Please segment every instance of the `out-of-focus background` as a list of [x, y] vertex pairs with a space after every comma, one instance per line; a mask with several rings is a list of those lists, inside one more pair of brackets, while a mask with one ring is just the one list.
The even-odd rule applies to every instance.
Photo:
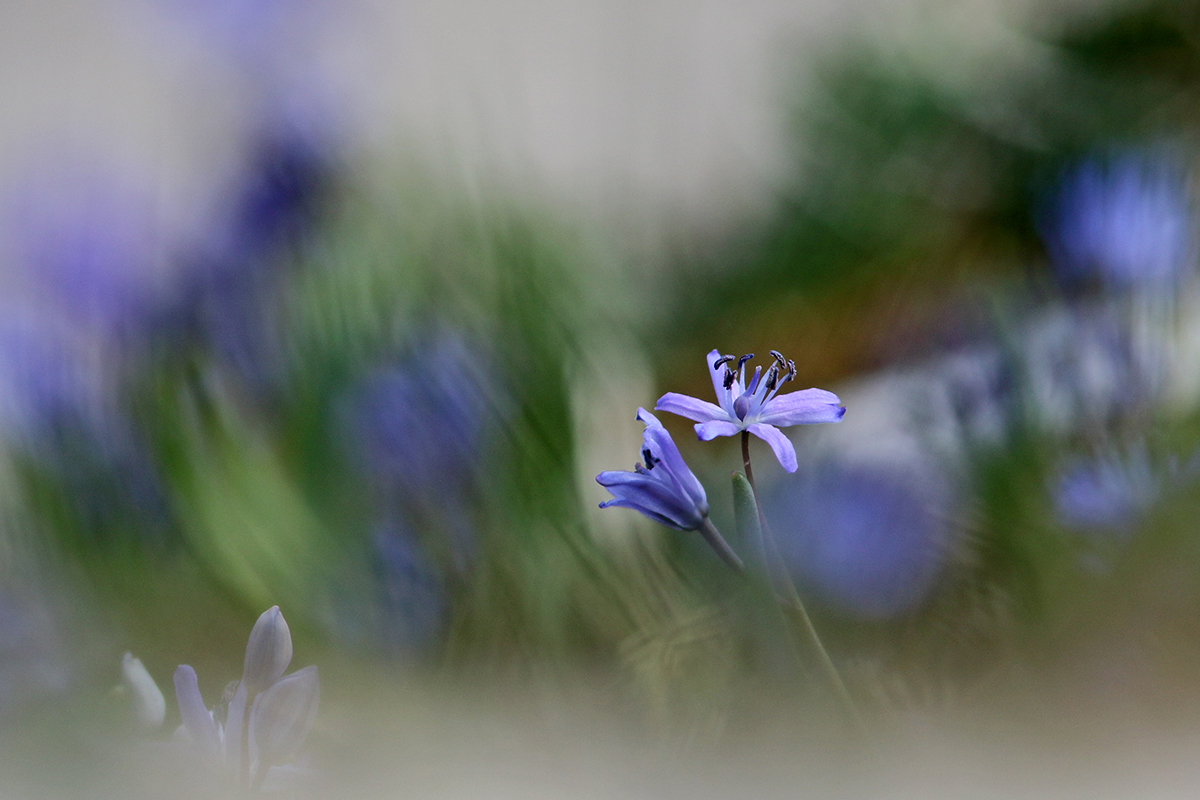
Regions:
[[[297, 665], [319, 665], [323, 701], [285, 795], [329, 797], [1193, 796], [1200, 781], [1200, 11], [1198, 3], [834, 2], [503, 3], [353, 0], [48, 0], [0, 8], [0, 797], [161, 797], [193, 789], [165, 756], [180, 720], [170, 678], [177, 664], [192, 664], [211, 705], [241, 672], [246, 638], [259, 613], [277, 603], [291, 625]], [[840, 424], [789, 429], [801, 466], [787, 475], [757, 439], [752, 449], [766, 520], [864, 719], [865, 735], [848, 727], [811, 653], [797, 648], [761, 583], [731, 576], [699, 538], [599, 504], [608, 497], [593, 476], [638, 460], [642, 427], [633, 416], [668, 390], [709, 398], [706, 352], [792, 357], [799, 382], [837, 392], [848, 412]], [[736, 550], [729, 475], [742, 464], [735, 439], [698, 444], [688, 421], [662, 414]], [[130, 651], [167, 695], [164, 724], [139, 728], [120, 666]]]

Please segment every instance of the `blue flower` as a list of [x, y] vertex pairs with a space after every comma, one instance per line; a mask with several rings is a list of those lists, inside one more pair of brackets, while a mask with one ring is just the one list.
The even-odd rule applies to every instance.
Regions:
[[1064, 278], [1075, 280], [1095, 277], [1113, 288], [1168, 288], [1187, 270], [1194, 266], [1198, 252], [1193, 203], [1184, 175], [1170, 160], [1127, 152], [1106, 165], [1095, 159], [1084, 161], [1065, 176], [1051, 205], [1049, 218], [1043, 224], [1043, 236], [1055, 267]]
[[396, 489], [410, 500], [438, 501], [455, 495], [454, 503], [461, 506], [461, 491], [470, 487], [480, 464], [480, 454], [497, 399], [481, 353], [452, 333], [439, 333], [432, 336], [405, 361], [379, 367], [351, 392], [344, 406], [344, 419], [353, 451], [369, 476], [385, 489]]
[[222, 212], [210, 222], [202, 244], [183, 256], [187, 270], [176, 306], [162, 314], [162, 326], [168, 334], [189, 336], [209, 347], [251, 385], [261, 390], [269, 389], [281, 346], [273, 334], [271, 303], [285, 276], [280, 268], [287, 262], [286, 255], [301, 248], [317, 222], [332, 179], [334, 153], [331, 143], [304, 120], [276, 118], [266, 120], [250, 147], [246, 168], [221, 202]]
[[1054, 499], [1056, 514], [1061, 524], [1072, 529], [1117, 532], [1127, 532], [1159, 497], [1163, 488], [1162, 481], [1151, 466], [1147, 451], [1142, 447], [1123, 457], [1115, 453], [1103, 454], [1094, 459], [1075, 461], [1061, 473], [1054, 488]]
[[803, 587], [831, 605], [864, 618], [887, 619], [916, 609], [935, 588], [954, 535], [950, 524], [952, 495], [937, 474], [927, 469], [861, 465], [823, 464], [822, 468], [784, 479], [764, 495], [764, 513], [772, 525], [783, 562]]
[[397, 523], [378, 528], [373, 537], [373, 567], [379, 582], [380, 637], [386, 649], [399, 655], [413, 654], [435, 642], [446, 621], [448, 600], [445, 583], [432, 561], [428, 558], [409, 530]]
[[613, 506], [633, 509], [659, 523], [679, 530], [698, 530], [704, 526], [709, 510], [704, 489], [685, 463], [670, 435], [657, 418], [642, 408], [638, 408], [637, 418], [645, 424], [642, 454], [646, 464], [638, 463], [633, 472], [621, 471], [604, 471], [595, 479], [615, 497], [601, 504], [601, 509]]
[[[665, 393], [657, 402], [655, 410], [668, 411], [696, 421], [695, 431], [700, 440], [708, 441], [718, 436], [731, 436], [745, 430], [768, 443], [785, 471], [794, 472], [798, 468], [793, 444], [777, 427], [840, 421], [845, 412], [837, 395], [824, 390], [813, 388], [778, 396], [783, 384], [795, 378], [795, 363], [772, 351], [775, 361], [763, 376], [762, 366], [756, 367], [750, 381], [746, 382], [745, 365], [753, 356], [749, 355], [736, 359], [732, 356], [723, 356], [715, 349], [706, 356], [719, 405], [674, 392]], [[736, 360], [736, 369], [728, 366]]]
[[39, 166], [35, 173], [18, 182], [5, 209], [4, 232], [11, 243], [13, 265], [29, 274], [29, 287], [62, 317], [63, 322], [91, 339], [97, 335], [135, 340], [156, 299], [157, 281], [165, 265], [162, 251], [163, 225], [150, 188], [119, 176], [100, 165], [89, 163], [67, 154], [54, 153], [60, 163], [52, 167]]

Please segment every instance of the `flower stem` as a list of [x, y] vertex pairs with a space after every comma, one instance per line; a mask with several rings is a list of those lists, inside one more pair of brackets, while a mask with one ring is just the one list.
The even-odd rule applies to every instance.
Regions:
[[249, 727], [253, 697], [252, 693], [247, 690], [245, 705], [243, 709], [240, 754], [240, 784], [244, 787], [248, 786], [250, 781]]
[[794, 584], [782, 566], [782, 561], [775, 542], [766, 521], [753, 477], [749, 449], [749, 433], [742, 430], [741, 438], [743, 461], [746, 477], [753, 492], [762, 541], [763, 556], [768, 574], [779, 589], [783, 590], [784, 597], [777, 597], [780, 606], [797, 617], [816, 651], [825, 673], [839, 700], [843, 705], [852, 724], [859, 733], [865, 731], [865, 726], [853, 700], [835, 665], [824, 646]]
[[740, 575], [745, 575], [744, 563], [721, 535], [709, 519], [705, 516], [703, 524], [699, 531], [704, 538], [724, 562]]

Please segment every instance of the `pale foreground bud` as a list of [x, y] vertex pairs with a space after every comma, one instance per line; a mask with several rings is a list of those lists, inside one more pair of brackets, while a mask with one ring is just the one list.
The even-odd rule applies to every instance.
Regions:
[[290, 630], [278, 606], [272, 606], [258, 618], [251, 632], [246, 650], [242, 683], [251, 695], [264, 691], [282, 676], [290, 663], [293, 652]]
[[140, 660], [128, 652], [123, 655], [122, 664], [123, 679], [133, 699], [135, 717], [139, 725], [149, 728], [157, 728], [163, 723], [166, 708], [163, 694]]
[[173, 674], [177, 700], [183, 725], [192, 740], [205, 755], [212, 758], [219, 757], [220, 737], [215, 721], [204, 704], [199, 690], [197, 677], [193, 668], [188, 665], [180, 665]]
[[284, 762], [299, 750], [316, 716], [319, 700], [319, 683], [317, 666], [309, 666], [278, 681], [253, 702], [251, 728], [259, 759], [259, 781], [264, 777], [267, 768]]

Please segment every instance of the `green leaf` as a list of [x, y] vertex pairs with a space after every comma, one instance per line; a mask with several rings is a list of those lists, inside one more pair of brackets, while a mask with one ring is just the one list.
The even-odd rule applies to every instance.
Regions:
[[739, 539], [742, 544], [757, 547], [762, 540], [756, 501], [753, 489], [744, 475], [735, 471], [732, 476], [735, 521]]

